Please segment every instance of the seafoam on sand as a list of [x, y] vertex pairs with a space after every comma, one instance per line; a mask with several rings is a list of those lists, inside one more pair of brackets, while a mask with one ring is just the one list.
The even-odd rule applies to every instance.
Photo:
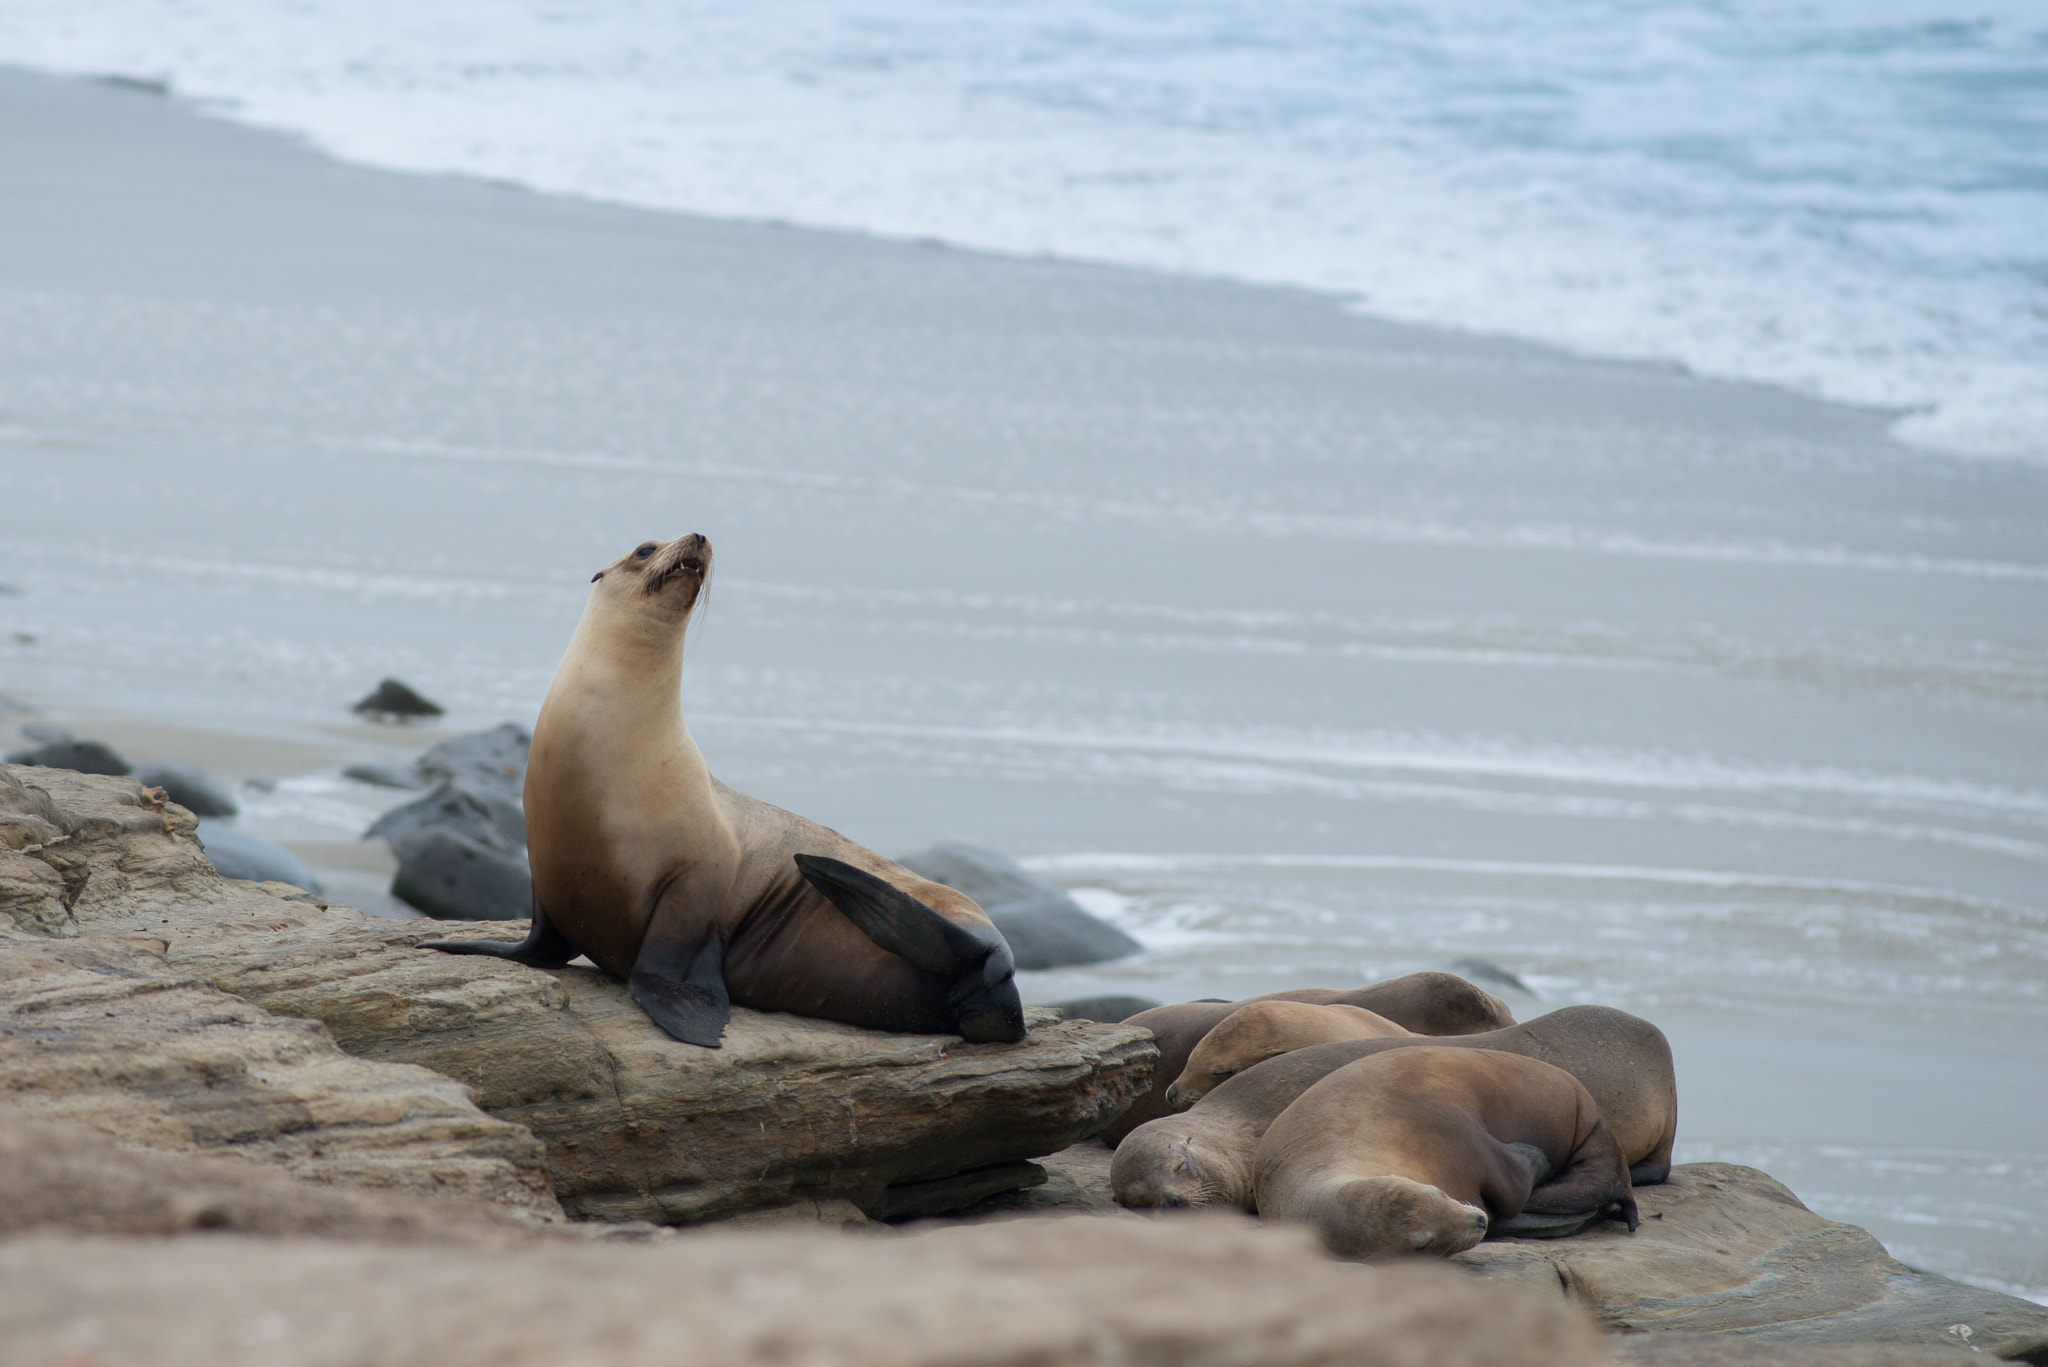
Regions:
[[228, 116], [306, 134], [343, 157], [394, 168], [465, 173], [637, 205], [832, 227], [1334, 290], [1381, 316], [1541, 340], [1594, 354], [1650, 358], [1901, 412], [1899, 436], [1945, 449], [2048, 457], [2048, 19], [2029, 0], [1824, 0], [1800, 6], [1584, 0], [1509, 8], [1476, 0], [1356, 7], [1319, 0], [1053, 0], [1020, 7], [933, 0], [484, 3], [473, 0], [316, 0], [284, 7], [220, 0], [7, 0], [0, 4], [0, 61], [158, 80]]

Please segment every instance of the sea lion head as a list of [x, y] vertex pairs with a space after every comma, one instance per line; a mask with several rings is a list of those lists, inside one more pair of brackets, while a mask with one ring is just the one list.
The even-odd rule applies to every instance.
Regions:
[[1166, 1210], [1245, 1204], [1249, 1179], [1241, 1159], [1233, 1162], [1228, 1155], [1215, 1152], [1201, 1133], [1188, 1133], [1179, 1117], [1166, 1117], [1137, 1127], [1116, 1148], [1111, 1167], [1112, 1192], [1117, 1204], [1125, 1208]]
[[599, 585], [594, 594], [615, 609], [627, 611], [672, 627], [684, 626], [699, 600], [711, 573], [713, 556], [711, 544], [701, 533], [690, 533], [670, 541], [645, 541], [593, 575], [591, 583]]
[[1234, 1010], [1200, 1039], [1179, 1076], [1165, 1091], [1165, 1101], [1175, 1110], [1185, 1110], [1227, 1079], [1264, 1060], [1308, 1046], [1346, 1038], [1407, 1034], [1400, 1027], [1370, 1011], [1333, 1009], [1325, 1005], [1284, 1001], [1252, 1001]]
[[1484, 1210], [1461, 1202], [1434, 1186], [1396, 1175], [1384, 1175], [1348, 1181], [1326, 1195], [1313, 1216], [1327, 1244], [1337, 1255], [1371, 1257], [1411, 1254], [1456, 1254], [1477, 1245], [1485, 1236], [1489, 1220]]

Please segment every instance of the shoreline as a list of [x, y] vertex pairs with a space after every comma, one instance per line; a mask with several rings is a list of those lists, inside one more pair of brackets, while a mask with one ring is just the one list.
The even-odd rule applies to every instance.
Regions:
[[1892, 428], [1935, 411], [1936, 402], [1887, 404], [1840, 397], [1794, 381], [1706, 371], [1673, 355], [1576, 348], [1565, 342], [1527, 334], [1381, 312], [1360, 293], [1286, 279], [1156, 265], [1137, 260], [1050, 251], [1023, 251], [919, 232], [897, 232], [772, 215], [724, 214], [671, 206], [623, 194], [613, 197], [511, 177], [454, 169], [436, 169], [348, 156], [318, 133], [264, 121], [246, 114], [239, 99], [185, 95], [169, 79], [116, 72], [9, 67], [42, 78], [90, 83], [172, 104], [203, 118], [244, 131], [282, 139], [334, 164], [378, 173], [436, 180], [602, 208], [761, 231], [827, 235], [889, 248], [958, 252], [974, 257], [1079, 270], [1121, 271], [1166, 282], [1275, 291], [1320, 300], [1367, 324], [1415, 330], [1462, 342], [1532, 347], [1569, 362], [1643, 367], [1706, 383], [1750, 389], [1860, 415], [1878, 424], [1887, 443], [1934, 458], [2015, 462], [2027, 466], [2048, 466], [2048, 450], [2004, 451], [1951, 446], [1899, 436]]

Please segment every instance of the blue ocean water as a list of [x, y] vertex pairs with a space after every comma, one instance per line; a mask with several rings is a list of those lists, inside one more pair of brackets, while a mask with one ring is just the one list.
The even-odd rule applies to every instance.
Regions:
[[1945, 450], [2048, 458], [2048, 11], [2032, 0], [1766, 0], [1350, 3], [1323, 0], [1066, 0], [999, 6], [944, 0], [504, 0], [0, 0], [0, 62], [157, 80], [231, 118], [302, 133], [339, 156], [385, 167], [478, 175], [639, 206], [788, 222], [1337, 291], [1378, 316], [1545, 341], [1584, 353], [1652, 359], [1894, 411], [1900, 438]]

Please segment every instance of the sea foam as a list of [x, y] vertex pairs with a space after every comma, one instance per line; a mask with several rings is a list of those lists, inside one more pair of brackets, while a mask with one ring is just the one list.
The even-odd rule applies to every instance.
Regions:
[[1697, 371], [1893, 410], [1897, 436], [1936, 448], [2048, 458], [2048, 20], [2028, 0], [1987, 0], [1966, 11], [1936, 0], [1822, 0], [1792, 9], [1753, 0], [1711, 5], [1582, 0], [1512, 9], [1471, 0], [1355, 7], [1308, 0], [1047, 0], [1028, 6], [976, 6], [952, 0], [761, 0], [757, 2], [312, 0], [286, 7], [219, 0], [0, 1], [0, 60], [63, 71], [148, 77], [229, 117], [304, 134], [339, 156], [389, 168], [477, 175], [638, 206], [844, 229], [1330, 290], [1383, 317], [1543, 341], [1588, 354], [1673, 360]]

